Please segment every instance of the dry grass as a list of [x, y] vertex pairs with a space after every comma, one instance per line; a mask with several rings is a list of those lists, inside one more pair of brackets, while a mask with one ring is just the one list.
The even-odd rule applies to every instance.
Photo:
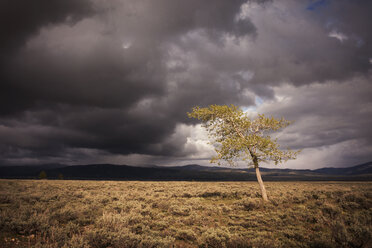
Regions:
[[42, 181], [0, 180], [0, 247], [109, 247], [113, 248], [120, 247], [372, 247], [371, 235], [372, 217], [372, 183], [314, 182], [266, 182], [270, 201], [266, 206], [262, 204], [257, 183], [251, 182], [126, 182], [100, 181]]

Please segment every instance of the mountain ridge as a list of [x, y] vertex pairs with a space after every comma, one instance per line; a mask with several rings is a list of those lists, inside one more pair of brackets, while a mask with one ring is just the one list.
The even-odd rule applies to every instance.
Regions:
[[[165, 167], [156, 165], [136, 166], [124, 165], [102, 164], [69, 165], [55, 164], [47, 164], [35, 166], [0, 166], [0, 178], [29, 179], [36, 179], [41, 171], [45, 171], [49, 179], [56, 179], [62, 175], [64, 179], [103, 180], [186, 180], [209, 181], [252, 181], [256, 180], [255, 172], [253, 168], [248, 168], [208, 167], [195, 164], [180, 166]], [[260, 168], [264, 180], [269, 181], [286, 181], [290, 180], [309, 181], [323, 181], [327, 180], [344, 181], [372, 181], [372, 161], [366, 163], [344, 168], [327, 167], [313, 170], [307, 169], [300, 169]]]
[[[210, 181], [249, 181], [256, 180], [255, 172], [253, 168], [248, 168], [208, 167], [195, 164], [180, 166], [164, 167], [155, 165], [139, 166], [104, 164], [71, 165], [53, 164], [45, 164], [47, 165], [29, 166], [0, 166], [0, 178], [31, 179], [36, 179], [41, 171], [45, 171], [49, 179], [55, 179], [63, 175], [64, 179], [105, 180], [187, 180]], [[354, 166], [343, 168], [327, 167], [313, 170], [307, 169], [300, 169], [260, 168], [264, 180], [272, 181], [301, 180], [307, 181], [344, 180], [368, 181], [372, 180], [372, 161]]]

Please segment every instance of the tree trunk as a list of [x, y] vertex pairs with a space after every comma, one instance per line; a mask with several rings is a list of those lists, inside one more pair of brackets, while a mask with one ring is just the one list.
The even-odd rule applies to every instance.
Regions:
[[248, 148], [249, 153], [250, 152], [253, 162], [256, 172], [257, 181], [258, 181], [261, 191], [262, 197], [264, 202], [267, 202], [268, 200], [268, 199], [265, 187], [263, 181], [261, 177], [261, 174], [259, 170], [258, 159], [256, 155]]
[[256, 174], [257, 178], [261, 191], [263, 200], [265, 201], [263, 202], [267, 202], [268, 200], [268, 199], [265, 187], [262, 179], [261, 176], [259, 169], [259, 167], [257, 166], [255, 166]]
[[254, 168], [256, 169], [256, 173], [258, 184], [259, 184], [261, 189], [262, 199], [266, 202], [268, 201], [266, 192], [265, 185], [263, 183], [261, 176], [260, 169], [258, 167], [258, 161], [257, 156], [256, 156], [252, 153], [251, 153], [253, 160]]

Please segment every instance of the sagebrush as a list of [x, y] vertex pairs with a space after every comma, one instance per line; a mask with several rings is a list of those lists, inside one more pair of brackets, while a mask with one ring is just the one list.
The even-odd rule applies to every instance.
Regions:
[[102, 181], [0, 180], [0, 247], [110, 247], [114, 248], [119, 247], [371, 247], [372, 199], [372, 183], [314, 182], [267, 182], [271, 201], [263, 205], [257, 183], [251, 182], [127, 182]]

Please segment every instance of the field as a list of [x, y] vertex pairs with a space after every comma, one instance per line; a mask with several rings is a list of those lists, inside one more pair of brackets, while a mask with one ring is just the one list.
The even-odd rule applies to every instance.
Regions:
[[266, 182], [270, 202], [264, 205], [261, 201], [258, 184], [254, 182], [168, 182], [104, 181], [23, 180], [0, 180], [0, 247], [91, 247], [98, 248], [109, 247], [113, 248], [120, 247], [372, 247], [372, 182], [355, 183], [351, 182]]

